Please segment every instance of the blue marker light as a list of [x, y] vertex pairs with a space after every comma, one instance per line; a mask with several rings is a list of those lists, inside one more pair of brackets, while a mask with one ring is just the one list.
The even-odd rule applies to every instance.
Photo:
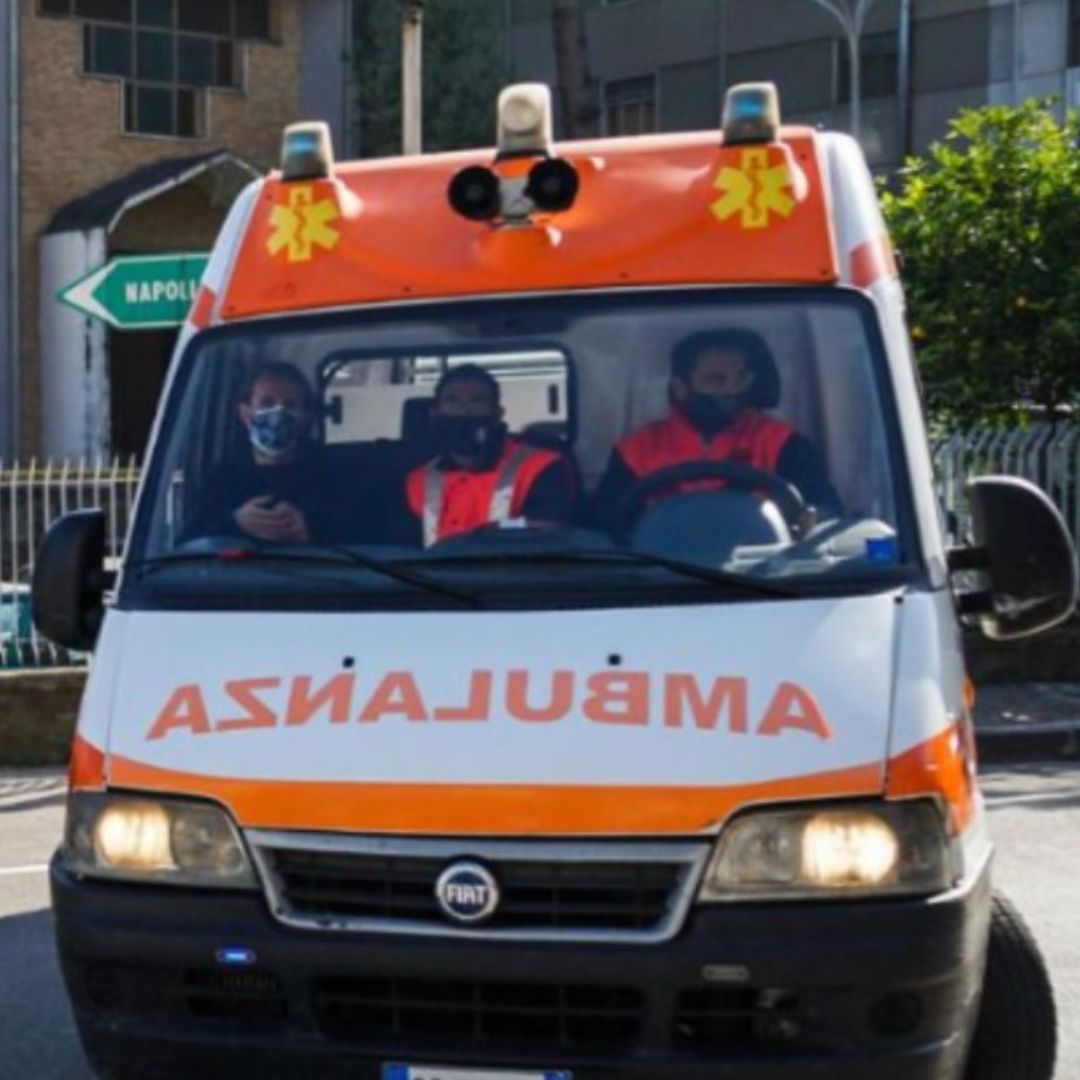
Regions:
[[881, 537], [866, 540], [866, 556], [871, 563], [882, 565], [895, 565], [899, 559], [899, 551], [896, 537]]
[[736, 120], [756, 120], [761, 119], [767, 114], [767, 103], [762, 97], [748, 94], [735, 99], [732, 104], [732, 118]]
[[333, 154], [330, 133], [326, 122], [305, 122], [288, 126], [283, 134], [281, 167], [283, 181], [325, 178], [331, 175], [333, 167]]
[[235, 967], [245, 967], [255, 965], [257, 958], [253, 950], [241, 947], [226, 947], [215, 951], [215, 960], [222, 966]]
[[316, 133], [309, 131], [299, 131], [288, 135], [287, 140], [287, 154], [315, 154], [319, 148], [319, 141]]

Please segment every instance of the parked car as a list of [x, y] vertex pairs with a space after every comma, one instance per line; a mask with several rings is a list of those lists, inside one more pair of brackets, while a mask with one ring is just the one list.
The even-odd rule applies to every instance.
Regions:
[[0, 667], [20, 667], [23, 660], [20, 644], [29, 641], [32, 628], [30, 590], [29, 585], [7, 582], [0, 582]]

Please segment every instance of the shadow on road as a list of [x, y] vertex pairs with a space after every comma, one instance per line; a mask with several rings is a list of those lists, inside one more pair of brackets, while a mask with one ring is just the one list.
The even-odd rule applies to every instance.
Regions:
[[1033, 776], [1045, 778], [1080, 778], [1080, 761], [1044, 760], [1007, 764], [980, 764], [979, 771], [981, 778], [991, 780], [1012, 777]]
[[0, 918], [0, 1047], [4, 1048], [0, 1062], [0, 1077], [32, 1077], [36, 1080], [92, 1080], [92, 1075], [82, 1055], [59, 969], [53, 941], [51, 912], [47, 909]]
[[43, 795], [38, 797], [25, 799], [21, 801], [9, 804], [0, 804], [0, 814], [23, 812], [39, 809], [62, 806], [67, 798], [66, 792], [61, 792], [51, 795]]
[[66, 798], [66, 782], [64, 777], [53, 770], [43, 775], [36, 774], [20, 775], [13, 774], [8, 771], [0, 771], [0, 814], [22, 812], [62, 805]]
[[980, 769], [980, 785], [991, 809], [998, 807], [1029, 811], [1062, 811], [1080, 806], [1080, 764], [1056, 762], [1031, 762], [1009, 766], [990, 766]]

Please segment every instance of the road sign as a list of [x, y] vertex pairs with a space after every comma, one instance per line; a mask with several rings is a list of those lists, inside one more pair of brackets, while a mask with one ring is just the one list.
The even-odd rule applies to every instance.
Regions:
[[203, 252], [165, 255], [117, 257], [66, 287], [57, 294], [60, 301], [117, 329], [132, 330], [179, 326], [187, 316], [209, 257]]

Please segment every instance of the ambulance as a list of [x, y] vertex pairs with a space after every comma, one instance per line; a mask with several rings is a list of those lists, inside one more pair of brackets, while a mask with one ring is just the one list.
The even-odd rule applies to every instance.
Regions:
[[[59, 519], [44, 542], [33, 585], [37, 626], [62, 645], [95, 651], [72, 750], [66, 832], [50, 869], [56, 933], [66, 984], [87, 1057], [101, 1077], [340, 1076], [395, 1080], [908, 1078], [1050, 1080], [1054, 1057], [1053, 997], [1036, 946], [1009, 902], [995, 893], [959, 627], [966, 621], [997, 640], [1032, 634], [1067, 618], [1077, 598], [1076, 557], [1060, 516], [1046, 496], [1019, 479], [981, 478], [967, 492], [965, 537], [953, 536], [936, 497], [896, 263], [859, 145], [845, 135], [783, 125], [770, 83], [732, 87], [717, 130], [554, 144], [548, 88], [521, 83], [500, 94], [495, 149], [335, 164], [323, 125], [288, 128], [280, 170], [246, 188], [228, 214], [177, 346], [118, 575], [106, 575], [103, 513], [88, 510]], [[486, 458], [459, 454], [465, 427], [520, 463], [544, 455], [527, 493]], [[451, 383], [473, 395], [456, 413], [484, 421], [445, 423]], [[459, 480], [472, 510], [443, 514]]]

